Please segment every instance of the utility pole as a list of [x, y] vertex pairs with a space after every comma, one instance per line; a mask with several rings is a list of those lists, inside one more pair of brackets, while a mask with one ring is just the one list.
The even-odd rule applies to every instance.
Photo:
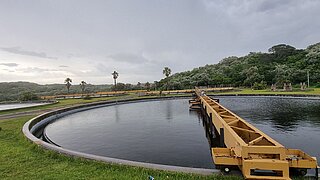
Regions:
[[309, 89], [310, 84], [309, 71], [308, 69], [307, 72], [307, 83]]

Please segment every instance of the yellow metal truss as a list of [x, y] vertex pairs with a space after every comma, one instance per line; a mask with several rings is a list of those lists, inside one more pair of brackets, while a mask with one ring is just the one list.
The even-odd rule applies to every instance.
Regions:
[[[205, 95], [200, 89], [196, 88], [195, 92], [197, 97], [194, 100], [190, 101], [193, 107], [196, 101], [203, 108], [209, 119], [215, 127], [219, 134], [223, 136], [223, 140], [226, 147], [220, 148], [212, 148], [212, 155], [214, 163], [218, 166], [220, 165], [225, 166], [238, 166], [246, 179], [290, 179], [289, 174], [289, 168], [306, 169], [313, 168], [317, 168], [317, 161], [315, 157], [312, 157], [300, 150], [292, 149], [287, 149], [282, 145], [261, 131], [238, 116], [220, 104], [215, 100]], [[272, 172], [274, 173], [271, 175], [257, 175], [256, 170]]]

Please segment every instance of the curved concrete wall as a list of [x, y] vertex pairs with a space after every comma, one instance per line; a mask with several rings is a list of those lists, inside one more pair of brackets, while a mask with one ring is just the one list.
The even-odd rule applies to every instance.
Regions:
[[[126, 160], [107, 157], [94, 155], [75, 151], [63, 148], [46, 142], [36, 137], [34, 133], [43, 128], [49, 123], [57, 119], [70, 114], [91, 109], [101, 107], [110, 106], [118, 104], [131, 103], [149, 101], [154, 100], [158, 100], [161, 98], [146, 98], [144, 99], [134, 99], [114, 101], [110, 101], [93, 103], [77, 106], [61, 109], [43, 114], [36, 117], [32, 119], [25, 123], [22, 130], [24, 134], [28, 139], [37, 144], [47, 149], [51, 150], [67, 155], [72, 156], [83, 157], [83, 158], [112, 163], [134, 166], [141, 167], [149, 168], [153, 169], [170, 171], [191, 173], [207, 175], [214, 173], [219, 173], [220, 171], [216, 169], [211, 169], [195, 168], [175, 166], [156, 164], [140, 162]], [[175, 99], [172, 97], [163, 97], [160, 99]]]

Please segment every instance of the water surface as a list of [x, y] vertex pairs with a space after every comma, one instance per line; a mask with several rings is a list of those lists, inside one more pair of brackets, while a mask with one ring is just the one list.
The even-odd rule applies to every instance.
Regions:
[[[107, 107], [99, 108], [70, 115], [62, 118], [47, 126], [46, 132], [50, 139], [56, 143], [66, 148], [88, 153], [105, 156], [137, 161], [173, 165], [193, 167], [214, 168], [210, 154], [210, 147], [202, 121], [202, 117], [196, 111], [189, 111], [188, 99], [176, 99], [172, 100], [155, 101], [125, 104]], [[302, 99], [271, 97], [218, 97], [223, 105], [231, 110], [288, 148], [298, 148], [320, 159], [319, 149], [320, 145], [320, 100]]]
[[0, 111], [3, 110], [7, 110], [14, 109], [23, 108], [36, 106], [48, 104], [46, 103], [14, 103], [12, 104], [0, 104]]
[[46, 133], [51, 140], [60, 145], [66, 148], [88, 153], [105, 156], [137, 161], [171, 165], [210, 168], [214, 167], [211, 159], [210, 148], [201, 120], [196, 111], [189, 111], [188, 99], [179, 99], [175, 100], [168, 100], [133, 103], [100, 108], [95, 109], [88, 111], [81, 112], [64, 117], [57, 121], [47, 126]]

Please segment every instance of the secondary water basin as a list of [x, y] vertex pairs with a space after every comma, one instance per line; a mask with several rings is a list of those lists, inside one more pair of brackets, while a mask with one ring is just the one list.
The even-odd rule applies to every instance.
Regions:
[[[170, 165], [206, 168], [214, 168], [210, 152], [210, 146], [216, 143], [209, 143], [207, 137], [205, 130], [202, 116], [197, 111], [189, 111], [188, 99], [175, 99], [173, 100], [163, 100], [124, 104], [93, 109], [65, 116], [50, 124], [45, 129], [46, 135], [55, 143], [65, 148], [82, 152], [98, 155], [142, 162], [147, 162]], [[320, 100], [290, 98], [268, 97], [218, 97], [221, 104], [228, 108], [288, 148], [298, 148], [320, 159], [319, 146], [320, 148]]]
[[50, 104], [48, 103], [14, 103], [10, 104], [0, 104], [0, 111], [4, 110], [8, 110], [22, 108], [31, 107], [43, 105]]

